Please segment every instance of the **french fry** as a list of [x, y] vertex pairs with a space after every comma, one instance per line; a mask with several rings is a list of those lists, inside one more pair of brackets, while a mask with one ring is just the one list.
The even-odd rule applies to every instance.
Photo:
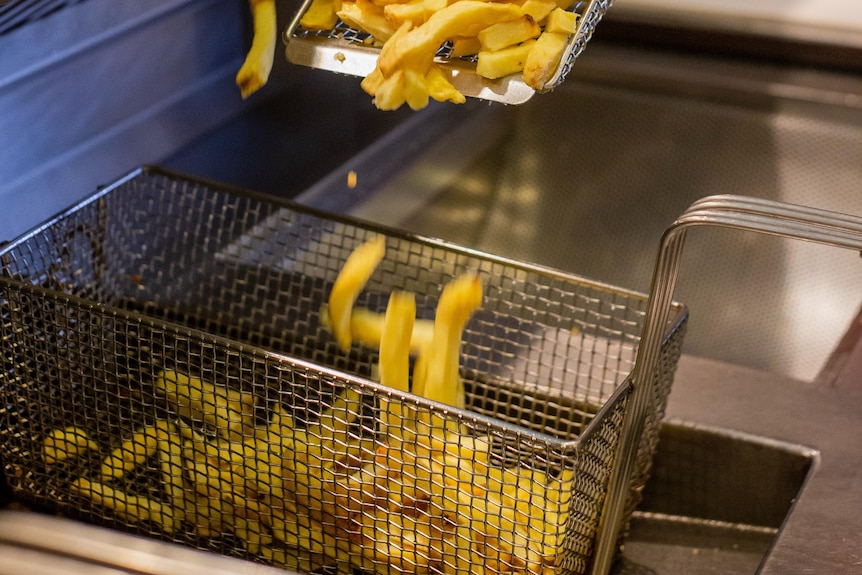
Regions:
[[233, 532], [242, 542], [247, 552], [251, 554], [259, 554], [263, 546], [271, 545], [273, 542], [273, 536], [269, 533], [265, 531], [258, 518], [236, 516], [232, 519], [233, 525]]
[[465, 404], [463, 385], [459, 375], [460, 355], [462, 333], [471, 315], [481, 306], [483, 295], [482, 282], [478, 275], [469, 273], [455, 279], [445, 286], [439, 301], [435, 318], [434, 333], [430, 346], [426, 351], [427, 359], [424, 376], [425, 380], [421, 392], [426, 398], [456, 407], [463, 408]]
[[351, 427], [359, 416], [362, 400], [362, 395], [354, 389], [345, 389], [333, 402], [332, 406], [323, 412], [315, 423], [308, 426], [304, 432], [304, 441], [294, 441], [292, 456], [297, 460], [315, 467], [329, 467], [338, 463], [348, 451], [348, 447], [353, 443], [360, 442], [359, 438], [351, 433]]
[[531, 49], [524, 66], [523, 77], [526, 84], [536, 90], [541, 90], [550, 79], [565, 50], [568, 35], [554, 32], [543, 32]]
[[403, 71], [404, 76], [402, 92], [403, 92], [404, 100], [412, 110], [418, 110], [427, 106], [430, 96], [429, 90], [425, 78], [425, 74], [408, 68]]
[[89, 437], [85, 430], [72, 426], [60, 429], [55, 429], [48, 433], [43, 440], [42, 451], [43, 460], [46, 464], [51, 465], [68, 459], [77, 457], [88, 451], [98, 451], [99, 445]]
[[549, 13], [546, 20], [544, 30], [546, 32], [566, 34], [574, 34], [577, 24], [577, 14], [560, 8], [556, 8]]
[[157, 443], [160, 470], [163, 484], [167, 495], [178, 521], [184, 521], [186, 512], [189, 507], [184, 481], [184, 461], [182, 451], [181, 439], [178, 435], [175, 426], [170, 426], [164, 436], [160, 437]]
[[452, 44], [451, 57], [456, 58], [477, 54], [481, 49], [481, 44], [478, 37], [456, 37], [451, 40]]
[[328, 30], [332, 28], [336, 25], [338, 18], [336, 13], [341, 3], [334, 0], [313, 0], [307, 11], [302, 16], [300, 20], [300, 25], [304, 28], [310, 30]]
[[[386, 79], [380, 70], [379, 67], [375, 66], [374, 70], [367, 75], [360, 83], [360, 86], [368, 95], [375, 96], [383, 83]], [[411, 23], [407, 23], [403, 26], [409, 27]]]
[[79, 478], [71, 484], [72, 491], [88, 498], [96, 505], [110, 509], [120, 518], [131, 523], [151, 522], [157, 524], [165, 533], [172, 534], [176, 532], [181, 522], [174, 514], [171, 508], [158, 501], [142, 496], [128, 494], [122, 491], [98, 482], [92, 481], [85, 478]]
[[379, 341], [380, 355], [380, 383], [401, 391], [409, 391], [409, 355], [414, 335], [415, 317], [416, 311], [415, 298], [412, 294], [405, 292], [393, 292], [390, 296]]
[[387, 4], [383, 9], [383, 14], [387, 21], [397, 26], [402, 26], [405, 22], [409, 22], [413, 25], [418, 25], [424, 22], [428, 15], [428, 9], [424, 0], [413, 0], [409, 2]]
[[[414, 294], [403, 292], [395, 292], [390, 295], [382, 331], [379, 341], [380, 357], [380, 382], [384, 385], [405, 392], [409, 391], [410, 381], [410, 348], [414, 332], [416, 307]], [[397, 401], [383, 400], [380, 409], [380, 432], [393, 438], [401, 438], [400, 426], [404, 418], [404, 405]]]
[[495, 51], [522, 43], [527, 40], [536, 38], [541, 34], [541, 29], [532, 16], [526, 14], [518, 18], [497, 23], [482, 30], [477, 36], [483, 51]]
[[121, 478], [135, 468], [141, 465], [154, 455], [158, 447], [160, 440], [167, 438], [166, 423], [159, 420], [156, 424], [136, 430], [133, 435], [125, 440], [104, 459], [100, 468], [99, 476], [102, 480], [107, 481]]
[[406, 102], [405, 91], [405, 70], [400, 69], [388, 76], [382, 76], [382, 80], [376, 89], [373, 101], [375, 107], [382, 111], [388, 111], [398, 109]]
[[[368, 310], [364, 308], [354, 307], [350, 322], [352, 338], [362, 345], [376, 348], [381, 345], [381, 337], [383, 330], [385, 318], [384, 314]], [[416, 354], [428, 344], [433, 336], [434, 320], [416, 319], [413, 325], [413, 329], [409, 336], [409, 350], [411, 354]]]
[[510, 47], [495, 51], [482, 51], [478, 53], [476, 69], [478, 74], [486, 78], [493, 79], [501, 78], [521, 71], [524, 69], [528, 56], [536, 42], [535, 40], [528, 40], [519, 45]]
[[186, 519], [192, 519], [194, 533], [201, 537], [219, 537], [228, 529], [234, 511], [232, 506], [219, 497], [201, 494], [194, 491], [190, 496], [190, 503], [193, 507], [193, 513], [185, 512]]
[[243, 99], [247, 98], [257, 91], [267, 83], [273, 65], [276, 43], [276, 13], [275, 0], [249, 0], [253, 19], [253, 35], [252, 44], [247, 53], [245, 59], [236, 76], [236, 83], [240, 90]]
[[474, 533], [467, 524], [456, 524], [455, 531], [452, 537], [444, 538], [441, 547], [444, 556], [443, 565], [443, 575], [468, 575], [484, 572], [483, 559], [476, 554], [473, 548]]
[[365, 31], [381, 42], [387, 42], [393, 36], [398, 26], [387, 19], [384, 13], [384, 9], [368, 0], [355, 0], [351, 1], [345, 0], [336, 15], [348, 25], [353, 28]]
[[158, 373], [154, 383], [155, 388], [172, 404], [178, 415], [206, 424], [214, 431], [224, 438], [234, 441], [240, 440], [251, 431], [254, 408], [254, 397], [249, 394], [210, 383], [173, 370], [163, 370]]
[[450, 3], [458, 0], [422, 0], [425, 6], [426, 12], [426, 19], [435, 13], [440, 11], [446, 8]]
[[419, 520], [403, 514], [391, 513], [387, 510], [378, 508], [372, 513], [362, 514], [361, 533], [367, 542], [363, 547], [363, 555], [377, 563], [387, 565], [390, 573], [429, 573], [433, 563], [438, 563], [442, 560], [441, 551], [431, 543], [442, 538], [442, 529], [428, 521]]
[[352, 337], [350, 324], [353, 304], [379, 263], [385, 255], [385, 236], [376, 236], [354, 249], [345, 262], [332, 287], [328, 302], [328, 308], [330, 325], [338, 343], [344, 352], [350, 349]]
[[466, 101], [466, 97], [455, 88], [447, 74], [443, 72], [442, 68], [438, 65], [432, 64], [429, 68], [425, 77], [428, 88], [429, 94], [435, 101], [442, 102], [448, 101], [455, 104], [462, 104]]
[[536, 22], [541, 23], [554, 9], [558, 7], [557, 3], [551, 0], [526, 0], [521, 6], [523, 13], [530, 16]]
[[378, 58], [377, 64], [384, 76], [389, 77], [397, 71], [409, 68], [425, 74], [432, 63], [435, 54], [443, 42], [452, 37], [461, 36], [476, 36], [482, 30], [494, 24], [519, 17], [522, 13], [518, 7], [510, 4], [501, 4], [476, 0], [462, 0], [447, 6], [430, 17], [422, 24], [387, 43], [383, 47]]

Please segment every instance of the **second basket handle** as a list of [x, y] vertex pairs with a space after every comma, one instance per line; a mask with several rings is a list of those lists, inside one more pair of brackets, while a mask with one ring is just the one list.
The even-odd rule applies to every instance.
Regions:
[[635, 465], [640, 437], [647, 414], [650, 396], [649, 383], [657, 366], [668, 315], [670, 311], [686, 235], [689, 228], [706, 226], [736, 229], [862, 251], [862, 217], [780, 202], [733, 195], [718, 195], [704, 198], [694, 203], [668, 227], [662, 237], [654, 270], [640, 344], [632, 376], [633, 389], [622, 432], [621, 447], [609, 487], [605, 508], [596, 543], [591, 575], [607, 575], [617, 552], [616, 545], [622, 524], [630, 477]]

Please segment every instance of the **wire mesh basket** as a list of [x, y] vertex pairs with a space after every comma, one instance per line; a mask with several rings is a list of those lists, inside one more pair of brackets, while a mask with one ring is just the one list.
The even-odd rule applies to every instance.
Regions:
[[[447, 573], [477, 572], [585, 573], [590, 567], [621, 439], [647, 297], [556, 271], [300, 207], [295, 204], [151, 168], [139, 169], [0, 250], [0, 456], [6, 480], [16, 497], [35, 508], [207, 550], [301, 571]], [[431, 319], [443, 284], [464, 270], [476, 271], [484, 280], [484, 302], [464, 330], [460, 364], [467, 406], [459, 410], [375, 383], [378, 350], [356, 344], [346, 353], [337, 346], [320, 311], [346, 257], [361, 241], [385, 235], [388, 252], [356, 303], [381, 312], [393, 289], [416, 293], [417, 317]], [[635, 471], [624, 497], [627, 517], [637, 503], [649, 470], [686, 323], [685, 307], [674, 303], [662, 344]]]

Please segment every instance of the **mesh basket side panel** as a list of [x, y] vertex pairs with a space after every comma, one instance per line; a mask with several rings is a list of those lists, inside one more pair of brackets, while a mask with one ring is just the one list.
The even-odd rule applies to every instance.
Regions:
[[558, 564], [561, 572], [567, 574], [581, 574], [587, 572], [592, 557], [596, 534], [607, 494], [608, 483], [618, 449], [624, 419], [627, 395], [620, 397], [599, 426], [581, 446], [577, 461], [577, 466], [566, 531]]

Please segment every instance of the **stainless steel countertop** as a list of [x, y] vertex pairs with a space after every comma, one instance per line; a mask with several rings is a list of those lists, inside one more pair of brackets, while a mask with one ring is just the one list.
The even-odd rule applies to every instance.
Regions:
[[283, 570], [233, 558], [218, 555], [62, 518], [28, 512], [2, 511], [0, 517], [0, 575], [173, 575], [179, 573], [186, 575], [272, 575], [285, 574]]
[[854, 0], [807, 0], [750, 2], [746, 0], [618, 0], [609, 14], [609, 18], [635, 22], [671, 25], [705, 30], [724, 31], [739, 34], [751, 34], [782, 39], [851, 47], [862, 48], [862, 4]]
[[803, 573], [856, 574], [862, 569], [862, 553], [858, 540], [862, 532], [862, 455], [859, 439], [862, 435], [862, 392], [858, 389], [826, 387], [715, 361], [684, 356], [681, 361], [668, 407], [668, 418], [718, 426], [804, 445], [820, 450], [820, 457], [801, 496], [796, 502], [759, 572], [765, 575]]

